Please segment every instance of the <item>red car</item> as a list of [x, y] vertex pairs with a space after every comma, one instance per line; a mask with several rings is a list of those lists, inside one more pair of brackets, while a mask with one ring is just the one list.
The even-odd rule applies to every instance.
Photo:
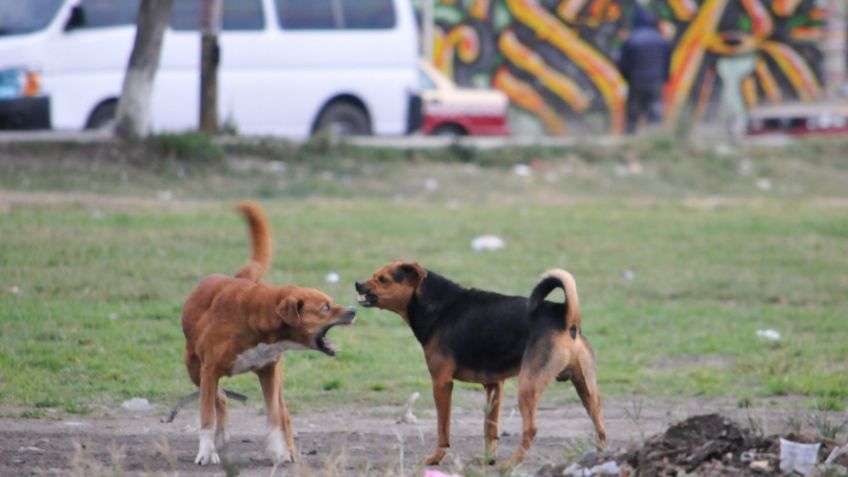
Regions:
[[510, 135], [507, 123], [508, 100], [505, 94], [497, 90], [482, 90], [458, 87], [428, 62], [419, 61], [419, 70], [423, 108], [423, 123], [421, 132], [426, 135], [449, 135], [453, 136], [470, 135]]

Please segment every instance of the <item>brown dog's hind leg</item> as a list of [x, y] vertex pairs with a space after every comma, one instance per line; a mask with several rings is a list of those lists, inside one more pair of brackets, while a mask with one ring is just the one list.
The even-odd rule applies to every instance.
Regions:
[[199, 450], [194, 463], [202, 465], [210, 464], [218, 464], [220, 460], [215, 448], [214, 435], [214, 426], [216, 419], [216, 398], [218, 390], [218, 381], [219, 377], [216, 372], [212, 369], [205, 367], [201, 369], [200, 384], [200, 413]]
[[502, 401], [504, 381], [503, 380], [493, 383], [484, 385], [486, 392], [486, 414], [484, 424], [485, 451], [484, 461], [489, 465], [494, 465], [497, 457], [497, 451], [499, 436], [499, 419]]
[[568, 352], [554, 343], [536, 343], [535, 349], [528, 351], [525, 355], [519, 375], [519, 409], [522, 417], [523, 425], [522, 439], [510, 460], [501, 467], [510, 468], [519, 464], [523, 461], [524, 455], [533, 443], [537, 432], [536, 415], [538, 400], [544, 391], [565, 366], [568, 361]]
[[592, 420], [597, 434], [599, 450], [607, 447], [607, 437], [605, 429], [601, 404], [600, 395], [596, 381], [596, 374], [595, 361], [588, 346], [588, 342], [586, 342], [587, 346], [577, 346], [575, 355], [572, 364], [571, 380], [584, 406]]

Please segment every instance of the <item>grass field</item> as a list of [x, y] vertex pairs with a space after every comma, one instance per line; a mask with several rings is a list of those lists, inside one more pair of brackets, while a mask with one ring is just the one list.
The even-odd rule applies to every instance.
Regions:
[[[334, 151], [279, 163], [250, 150], [210, 164], [178, 158], [152, 163], [111, 161], [114, 146], [68, 154], [6, 146], [0, 157], [0, 407], [5, 414], [39, 417], [54, 409], [70, 413], [106, 413], [129, 397], [140, 396], [167, 405], [193, 390], [181, 361], [183, 339], [179, 323], [182, 300], [204, 274], [235, 272], [248, 258], [247, 232], [232, 206], [241, 199], [259, 200], [271, 218], [276, 248], [268, 282], [320, 287], [343, 304], [354, 305], [353, 283], [397, 256], [417, 261], [463, 284], [513, 294], [528, 294], [540, 273], [555, 266], [570, 269], [579, 283], [585, 332], [597, 351], [601, 391], [607, 395], [663, 397], [718, 396], [738, 399], [741, 405], [779, 395], [803, 395], [808, 405], [843, 410], [848, 402], [848, 172], [843, 143], [818, 143], [783, 149], [684, 150], [657, 140], [613, 149], [515, 153], [514, 163], [540, 159], [543, 164], [528, 177], [517, 176], [503, 157], [476, 156], [456, 161], [431, 156], [369, 159], [368, 152]], [[335, 360], [313, 352], [289, 352], [284, 357], [287, 395], [294, 410], [341, 405], [399, 403], [415, 390], [429, 403], [429, 379], [419, 346], [401, 318], [384, 311], [360, 309], [354, 327], [332, 330], [330, 337], [343, 350]], [[471, 251], [470, 240], [483, 233], [495, 233], [508, 243], [503, 251], [483, 253]], [[224, 386], [261, 400], [254, 377], [245, 375], [225, 381]], [[544, 399], [552, 401], [577, 399], [569, 387], [553, 386]], [[626, 165], [627, 150], [635, 150], [643, 170], [635, 175]], [[755, 336], [760, 329], [775, 329], [783, 337], [774, 343]], [[324, 281], [330, 271], [342, 276], [338, 284]]]

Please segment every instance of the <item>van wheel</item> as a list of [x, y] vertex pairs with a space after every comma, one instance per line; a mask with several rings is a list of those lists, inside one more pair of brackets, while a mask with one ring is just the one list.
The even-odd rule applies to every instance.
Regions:
[[116, 120], [117, 101], [108, 101], [97, 106], [90, 116], [86, 124], [85, 129], [92, 130], [110, 130], [114, 128]]
[[353, 104], [344, 102], [330, 104], [321, 114], [317, 123], [316, 132], [326, 132], [335, 137], [340, 136], [371, 135], [371, 127], [369, 118], [363, 109]]
[[433, 130], [431, 134], [435, 136], [452, 137], [456, 137], [463, 136], [467, 134], [465, 130], [461, 126], [454, 124], [443, 124], [438, 126]]

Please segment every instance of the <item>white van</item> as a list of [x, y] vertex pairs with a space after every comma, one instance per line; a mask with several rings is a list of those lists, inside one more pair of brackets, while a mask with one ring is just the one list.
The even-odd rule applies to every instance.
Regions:
[[[220, 52], [218, 106], [219, 121], [245, 134], [265, 134], [302, 138], [324, 128], [347, 134], [398, 135], [413, 131], [420, 124], [420, 99], [418, 95], [416, 23], [410, 0], [223, 0], [223, 30], [219, 38]], [[108, 126], [113, 120], [135, 34], [135, 21], [140, 0], [0, 0], [0, 128], [75, 130]], [[201, 0], [175, 0], [152, 95], [152, 126], [155, 131], [176, 131], [198, 128]]]

